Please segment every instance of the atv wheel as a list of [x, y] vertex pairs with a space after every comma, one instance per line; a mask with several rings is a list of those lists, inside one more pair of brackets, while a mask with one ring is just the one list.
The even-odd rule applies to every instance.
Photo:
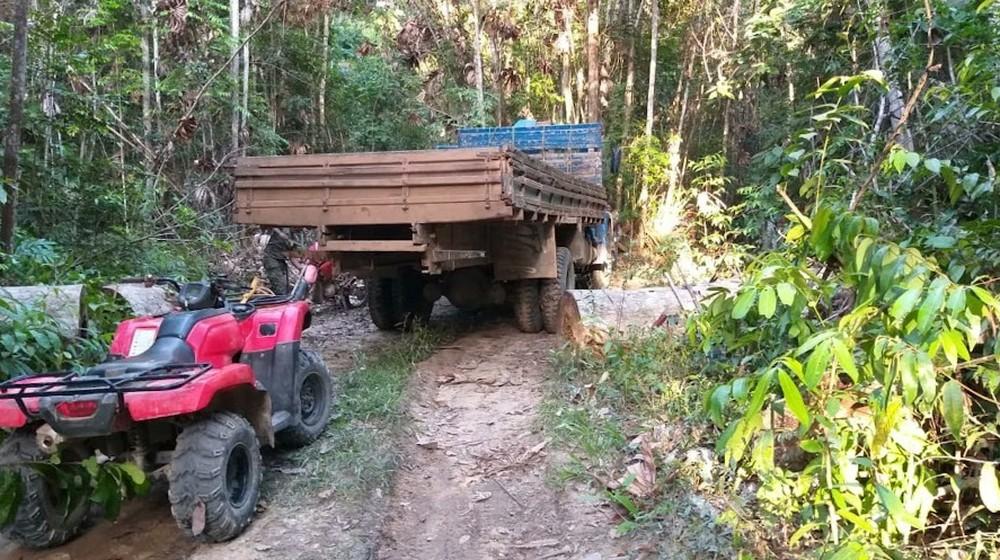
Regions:
[[229, 540], [240, 534], [249, 524], [255, 511], [259, 496], [262, 473], [261, 457], [258, 440], [253, 428], [243, 416], [229, 412], [217, 412], [184, 428], [177, 441], [169, 471], [169, 496], [173, 516], [183, 532], [202, 541], [217, 542]]
[[539, 281], [532, 279], [513, 281], [512, 301], [515, 318], [519, 330], [526, 333], [536, 333], [541, 331], [543, 327], [543, 319], [539, 299]]
[[560, 302], [565, 291], [575, 287], [575, 270], [571, 251], [565, 247], [558, 247], [556, 255], [557, 261], [556, 267], [557, 271], [557, 278], [542, 280], [540, 286], [540, 304], [545, 330], [550, 333], [558, 333], [560, 318], [559, 314]]
[[325, 430], [329, 420], [333, 406], [332, 399], [332, 378], [320, 356], [316, 352], [300, 350], [295, 378], [299, 380], [298, 392], [300, 405], [300, 415], [296, 423], [276, 434], [280, 443], [289, 447], [303, 447], [315, 441]]
[[396, 292], [398, 291], [398, 283], [390, 278], [371, 278], [366, 282], [367, 290], [367, 298], [370, 317], [377, 328], [381, 330], [393, 330], [399, 322], [401, 315], [398, 311]]
[[63, 504], [45, 477], [33, 468], [23, 464], [47, 460], [47, 455], [38, 447], [33, 432], [20, 430], [9, 434], [0, 449], [0, 459], [22, 465], [14, 470], [21, 476], [22, 484], [20, 501], [12, 521], [3, 528], [2, 532], [7, 539], [30, 548], [45, 548], [60, 545], [77, 536], [88, 517], [91, 503], [86, 499], [78, 499], [76, 504]]

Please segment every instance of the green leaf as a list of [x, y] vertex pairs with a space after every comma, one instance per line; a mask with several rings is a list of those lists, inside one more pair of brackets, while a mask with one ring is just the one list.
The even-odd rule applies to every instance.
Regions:
[[890, 157], [890, 163], [895, 169], [897, 173], [901, 173], [905, 167], [906, 163], [906, 151], [899, 149], [895, 149], [892, 153]]
[[983, 504], [990, 512], [997, 513], [1000, 509], [1000, 485], [998, 482], [994, 463], [990, 462], [983, 464], [979, 482], [979, 490], [981, 499]]
[[810, 356], [806, 364], [804, 374], [806, 387], [812, 390], [818, 385], [827, 369], [831, 360], [831, 342], [827, 340], [818, 345]]
[[833, 354], [842, 370], [856, 383], [858, 382], [859, 372], [856, 366], [853, 355], [842, 339], [834, 337], [831, 341]]
[[811, 234], [811, 242], [818, 256], [822, 260], [827, 259], [832, 252], [833, 247], [832, 230], [832, 224], [834, 216], [833, 210], [826, 206], [821, 206], [816, 212], [813, 218], [813, 226]]
[[876, 484], [876, 489], [882, 504], [889, 514], [895, 521], [904, 523], [915, 528], [921, 528], [921, 524], [918, 519], [906, 510], [900, 500], [891, 490], [880, 484]]
[[146, 475], [135, 463], [123, 463], [118, 466], [130, 479], [135, 487], [141, 487], [146, 483], [147, 479]]
[[766, 286], [760, 291], [758, 303], [758, 313], [765, 318], [772, 318], [776, 309], [776, 296], [775, 291], [772, 287]]
[[889, 313], [895, 320], [900, 322], [906, 318], [913, 309], [921, 294], [922, 290], [922, 286], [916, 286], [909, 289], [896, 299], [890, 309]]
[[941, 410], [942, 415], [949, 430], [956, 441], [960, 441], [961, 431], [964, 423], [965, 413], [965, 403], [963, 387], [955, 380], [950, 380], [942, 387]]
[[984, 304], [992, 308], [996, 309], [997, 305], [997, 301], [992, 294], [988, 291], [978, 286], [971, 286], [970, 288], [977, 298]]
[[941, 161], [936, 158], [929, 158], [924, 160], [924, 164], [925, 168], [936, 175], [940, 173], [941, 167]]
[[915, 152], [907, 152], [905, 156], [905, 162], [912, 168], [916, 168], [920, 161], [920, 155]]
[[940, 276], [931, 283], [927, 294], [918, 311], [917, 318], [917, 329], [920, 331], [926, 331], [944, 303], [945, 292], [950, 282], [946, 277]]
[[808, 429], [811, 422], [811, 418], [799, 390], [792, 379], [783, 370], [779, 370], [778, 377], [788, 410], [793, 414], [800, 423], [802, 432]]
[[747, 288], [738, 296], [732, 309], [731, 316], [733, 319], [740, 320], [744, 318], [753, 304], [756, 297], [756, 291], [751, 288]]
[[774, 369], [769, 369], [762, 374], [758, 380], [751, 398], [748, 408], [746, 416], [756, 414], [762, 410], [764, 400], [769, 392], [773, 379], [774, 373]]
[[794, 302], [797, 291], [792, 283], [785, 282], [777, 284], [776, 290], [778, 298], [781, 302], [783, 304], [790, 307]]
[[870, 556], [861, 543], [853, 542], [847, 542], [842, 546], [832, 555], [827, 558], [827, 560], [869, 560]]

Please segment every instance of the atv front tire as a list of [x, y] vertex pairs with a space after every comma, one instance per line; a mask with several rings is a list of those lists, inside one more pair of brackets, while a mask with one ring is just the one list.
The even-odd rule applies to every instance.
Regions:
[[303, 447], [315, 441], [325, 430], [329, 421], [333, 406], [332, 378], [321, 357], [316, 352], [300, 350], [296, 370], [295, 377], [298, 381], [297, 387], [301, 412], [295, 423], [277, 434], [278, 439], [281, 444], [288, 447]]
[[222, 542], [238, 536], [249, 524], [255, 512], [259, 496], [262, 476], [262, 464], [258, 439], [252, 426], [243, 416], [229, 412], [218, 412], [184, 427], [178, 439], [169, 470], [169, 497], [173, 516], [184, 533], [199, 540], [210, 542]]
[[47, 461], [48, 457], [37, 445], [34, 434], [30, 431], [20, 430], [9, 434], [0, 449], [0, 459], [20, 466], [12, 467], [21, 477], [22, 484], [19, 504], [11, 522], [3, 527], [2, 533], [7, 539], [29, 548], [47, 548], [63, 544], [78, 535], [88, 516], [91, 503], [86, 499], [77, 499], [75, 504], [63, 504], [60, 496], [56, 495], [49, 483], [40, 473], [26, 463]]

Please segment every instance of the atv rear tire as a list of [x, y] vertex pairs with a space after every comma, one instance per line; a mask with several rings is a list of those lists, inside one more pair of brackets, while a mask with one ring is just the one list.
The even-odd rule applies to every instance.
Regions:
[[277, 438], [282, 445], [296, 448], [305, 446], [316, 440], [325, 430], [329, 421], [333, 406], [332, 378], [321, 357], [316, 352], [300, 350], [296, 370], [295, 377], [298, 381], [298, 392], [300, 407], [300, 413], [295, 423], [277, 434]]
[[543, 328], [543, 321], [542, 312], [539, 301], [539, 282], [535, 278], [513, 281], [512, 298], [513, 309], [517, 326], [524, 333], [539, 333]]
[[252, 426], [243, 416], [230, 412], [216, 412], [209, 416], [186, 426], [178, 438], [169, 470], [169, 497], [173, 516], [184, 533], [197, 539], [208, 542], [222, 542], [238, 536], [249, 524], [255, 512], [259, 497], [262, 474], [262, 464], [258, 439]]
[[560, 305], [564, 291], [575, 288], [575, 273], [572, 252], [567, 247], [558, 247], [556, 255], [557, 278], [542, 280], [540, 284], [540, 303], [544, 326], [545, 330], [550, 333], [555, 333], [559, 331], [560, 315]]
[[39, 472], [24, 463], [44, 461], [49, 457], [37, 446], [35, 435], [31, 431], [19, 430], [8, 435], [0, 449], [0, 457], [5, 462], [9, 461], [20, 465], [13, 470], [21, 475], [22, 484], [20, 501], [12, 521], [3, 528], [2, 533], [7, 539], [29, 548], [46, 548], [63, 544], [78, 535], [90, 512], [90, 502], [86, 499], [80, 499], [67, 510], [53, 494], [48, 482]]

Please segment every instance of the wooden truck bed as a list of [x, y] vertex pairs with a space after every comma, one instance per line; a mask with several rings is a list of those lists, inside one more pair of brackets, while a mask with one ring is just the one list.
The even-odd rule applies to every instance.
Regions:
[[476, 147], [438, 150], [252, 157], [239, 158], [234, 172], [236, 191], [236, 222], [250, 224], [317, 227], [332, 226], [451, 223], [477, 221], [516, 220], [584, 224], [601, 222], [608, 207], [603, 187], [573, 177], [541, 161], [509, 148]]

